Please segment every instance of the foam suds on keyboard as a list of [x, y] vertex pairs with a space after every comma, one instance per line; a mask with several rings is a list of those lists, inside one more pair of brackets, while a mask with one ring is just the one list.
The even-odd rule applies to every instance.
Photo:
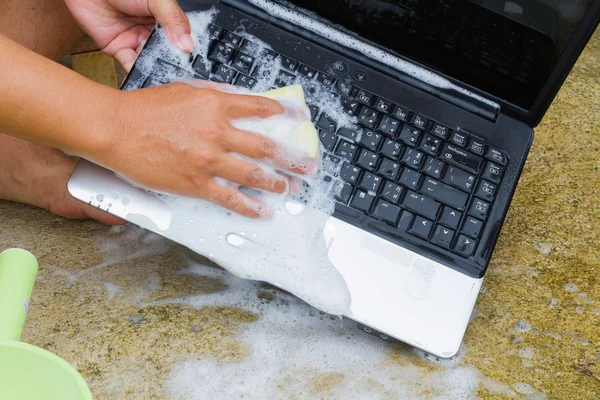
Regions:
[[370, 58], [375, 59], [382, 63], [405, 73], [421, 81], [433, 86], [444, 89], [451, 89], [470, 97], [474, 98], [495, 108], [499, 108], [498, 104], [490, 100], [469, 91], [452, 83], [447, 79], [424, 68], [420, 67], [364, 42], [347, 33], [333, 27], [332, 23], [294, 9], [295, 7], [291, 4], [286, 7], [268, 0], [248, 0], [248, 2], [263, 9], [273, 16], [302, 27], [343, 46], [360, 52]]
[[[239, 277], [270, 282], [287, 290], [319, 309], [334, 315], [349, 314], [350, 294], [344, 279], [329, 261], [323, 231], [327, 220], [333, 214], [335, 205], [334, 196], [340, 192], [339, 165], [327, 164], [327, 171], [322, 167], [294, 198], [288, 193], [280, 195], [243, 188], [243, 192], [269, 205], [273, 217], [253, 220], [238, 215], [206, 201], [175, 196], [162, 193], [154, 193], [166, 202], [173, 211], [171, 222], [162, 234], [209, 258]], [[191, 57], [182, 53], [169, 43], [163, 30], [159, 29], [154, 43], [160, 42], [167, 45], [153, 46], [143, 52], [136, 65], [137, 69], [161, 83], [187, 79], [193, 76]], [[264, 120], [252, 119], [232, 122], [236, 127], [268, 136], [289, 149], [291, 156], [288, 167], [297, 164], [299, 158], [306, 158], [294, 145], [292, 138], [298, 124], [310, 119], [310, 112], [307, 107], [283, 102], [284, 107], [294, 112]], [[331, 92], [316, 86], [307, 94], [307, 100], [338, 120], [340, 127], [357, 121], [347, 115]], [[193, 36], [198, 38], [196, 53], [206, 58], [210, 40], [206, 32], [217, 11], [213, 10], [188, 14], [193, 30]], [[260, 67], [254, 92], [267, 91], [273, 87], [275, 78], [282, 62], [276, 61]], [[269, 48], [265, 43], [248, 35], [241, 26], [235, 33], [251, 41], [259, 54]], [[266, 173], [277, 174], [276, 168], [265, 160], [251, 160], [261, 166]], [[180, 68], [162, 68], [155, 63], [158, 58]], [[218, 178], [219, 185], [239, 188], [234, 183]], [[226, 91], [240, 91], [231, 87]], [[331, 179], [324, 180], [326, 173]]]

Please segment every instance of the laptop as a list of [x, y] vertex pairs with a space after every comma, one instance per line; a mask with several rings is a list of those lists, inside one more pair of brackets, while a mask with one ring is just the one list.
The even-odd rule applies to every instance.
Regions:
[[[313, 104], [309, 107], [322, 144], [323, 158], [341, 165], [342, 190], [336, 195], [336, 210], [324, 229], [329, 258], [345, 279], [353, 299], [346, 318], [354, 321], [358, 329], [388, 341], [399, 340], [439, 357], [448, 358], [457, 354], [533, 139], [533, 129], [540, 121], [600, 21], [600, 0], [578, 0], [574, 2], [522, 0], [303, 0], [281, 1], [257, 0], [179, 0], [184, 11], [219, 10], [204, 33], [212, 40], [206, 54], [194, 54], [184, 66], [170, 60], [153, 59], [153, 46], [166, 46], [155, 40], [161, 27], [156, 27], [122, 86], [122, 90], [136, 90], [163, 83], [158, 72], [142, 72], [141, 61], [154, 64], [157, 71], [167, 68], [180, 77], [206, 79], [252, 89], [256, 83], [256, 71], [267, 62], [277, 66], [274, 88], [301, 82], [307, 91], [316, 84], [338, 99], [343, 110], [359, 122], [346, 128]], [[73, 197], [160, 235], [172, 212], [163, 200], [120, 179], [114, 173], [82, 159], [67, 185]], [[257, 51], [252, 40], [266, 41], [270, 48]], [[311, 17], [312, 24], [301, 23]]]

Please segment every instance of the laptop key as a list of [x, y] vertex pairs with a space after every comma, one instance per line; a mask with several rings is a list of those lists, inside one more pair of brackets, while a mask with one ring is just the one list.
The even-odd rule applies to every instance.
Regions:
[[428, 240], [433, 226], [433, 222], [420, 216], [417, 216], [414, 221], [411, 228], [410, 227], [409, 233], [425, 240]]
[[234, 52], [234, 48], [222, 42], [218, 42], [210, 54], [208, 58], [213, 61], [216, 61], [217, 63], [226, 64], [229, 62]]
[[404, 123], [407, 123], [409, 119], [410, 114], [409, 110], [405, 108], [400, 106], [396, 106], [392, 114], [393, 117]]
[[475, 194], [475, 196], [484, 200], [492, 202], [496, 194], [497, 185], [491, 183], [483, 180], [481, 180], [478, 185]]
[[403, 128], [398, 139], [405, 144], [414, 147], [418, 144], [421, 136], [421, 130], [406, 125]]
[[446, 227], [439, 225], [437, 225], [433, 235], [430, 242], [445, 249], [450, 249], [452, 241], [454, 237], [455, 231]]
[[315, 105], [308, 105], [309, 110], [311, 115], [311, 120], [314, 122], [319, 112], [319, 107]]
[[478, 239], [480, 235], [483, 226], [483, 222], [475, 218], [471, 217], [467, 217], [463, 225], [461, 233], [474, 239]]
[[473, 139], [468, 149], [470, 151], [480, 156], [484, 156], [485, 144], [477, 139]]
[[388, 116], [384, 116], [378, 126], [377, 131], [382, 133], [387, 136], [393, 138], [395, 137], [398, 131], [401, 126], [400, 122]]
[[421, 152], [414, 149], [407, 149], [404, 153], [400, 162], [405, 165], [411, 168], [418, 170], [420, 169], [424, 159], [424, 153]]
[[503, 168], [497, 164], [490, 162], [486, 162], [486, 163], [483, 169], [482, 178], [490, 181], [494, 183], [499, 183], [501, 179], [503, 171]]
[[333, 133], [336, 132], [337, 126], [337, 125], [336, 121], [327, 114], [323, 113], [320, 117], [316, 125], [319, 128], [324, 129], [328, 131]]
[[429, 123], [428, 119], [420, 115], [416, 114], [417, 115], [414, 115], [410, 124], [420, 129], [424, 129], [427, 127], [428, 121]]
[[278, 75], [274, 83], [276, 87], [280, 88], [293, 85], [295, 83], [296, 77], [294, 74], [293, 74], [283, 70], [279, 71]]
[[208, 29], [209, 35], [212, 37], [218, 39], [216, 40], [220, 39], [221, 36], [224, 30], [220, 27], [216, 25], [212, 24], [209, 24]]
[[217, 82], [230, 84], [236, 76], [236, 72], [232, 69], [223, 65], [219, 65], [212, 76], [211, 76], [210, 80]]
[[476, 175], [471, 174], [464, 171], [459, 168], [455, 167], [449, 167], [446, 172], [442, 181], [445, 183], [455, 187], [470, 194], [477, 178]]
[[386, 139], [380, 151], [380, 154], [395, 161], [399, 159], [403, 146], [399, 143], [391, 139]]
[[192, 64], [192, 68], [197, 74], [206, 79], [208, 79], [212, 71], [213, 67], [213, 63], [200, 55], [197, 55], [195, 59]]
[[356, 162], [356, 165], [371, 172], [373, 172], [380, 158], [379, 155], [371, 151], [362, 149], [360, 152]]
[[395, 182], [399, 175], [401, 167], [398, 163], [388, 159], [384, 159], [378, 169], [377, 174]]
[[309, 79], [313, 79], [316, 75], [317, 74], [317, 70], [306, 65], [301, 65], [298, 70], [298, 74], [303, 76]]
[[351, 127], [343, 127], [338, 130], [337, 134], [341, 136], [343, 136], [353, 141], [356, 141], [357, 137], [362, 133], [363, 129], [363, 128], [355, 124], [352, 124]]
[[389, 114], [391, 110], [392, 107], [392, 103], [386, 100], [380, 98], [376, 101], [375, 106], [375, 110], [384, 114]]
[[406, 168], [402, 171], [400, 179], [397, 182], [408, 188], [417, 191], [421, 177], [421, 175], [415, 171], [409, 168]]
[[356, 185], [362, 171], [360, 168], [345, 161], [341, 169], [340, 175], [343, 180], [353, 185]]
[[249, 54], [254, 54], [258, 53], [259, 47], [257, 44], [246, 39], [244, 39], [239, 47], [239, 50]]
[[441, 156], [442, 160], [451, 164], [463, 168], [469, 172], [476, 174], [480, 173], [479, 172], [480, 166], [482, 158], [471, 153], [465, 151], [453, 145], [449, 144], [445, 144], [442, 149]]
[[350, 161], [352, 161], [358, 149], [358, 147], [354, 144], [345, 140], [340, 140], [340, 141], [334, 154], [339, 157], [344, 158]]
[[467, 194], [440, 182], [430, 178], [426, 178], [421, 188], [420, 193], [428, 196], [438, 201], [461, 211], [465, 209], [466, 203], [468, 199], [468, 195]]
[[370, 107], [374, 104], [375, 98], [375, 96], [371, 93], [364, 90], [359, 90], [355, 97], [355, 100], [361, 104], [366, 105], [364, 106]]
[[347, 205], [350, 200], [352, 193], [354, 189], [350, 184], [344, 184], [339, 194], [335, 196], [336, 201], [345, 204], [343, 205]]
[[247, 75], [251, 73], [250, 72], [254, 63], [254, 57], [242, 52], [238, 52], [235, 56], [232, 63], [232, 67], [243, 73]]
[[378, 200], [377, 204], [372, 214], [374, 218], [384, 221], [389, 224], [395, 227], [398, 222], [400, 216], [401, 210], [398, 206], [394, 205], [382, 200]]
[[365, 173], [360, 181], [358, 188], [367, 192], [377, 194], [384, 180], [380, 177], [371, 173]]
[[340, 93], [345, 97], [352, 98], [356, 89], [351, 85], [345, 82], [339, 81], [338, 80], [337, 88]]
[[370, 193], [359, 190], [357, 190], [353, 197], [349, 206], [364, 213], [369, 214], [375, 199], [375, 194]]
[[227, 31], [226, 31], [223, 36], [223, 42], [225, 42], [231, 45], [236, 48], [239, 47], [242, 41], [242, 37], [239, 36], [231, 32]]
[[418, 149], [428, 154], [433, 156], [437, 156], [442, 143], [441, 139], [428, 134], [423, 139]]
[[442, 172], [445, 165], [443, 162], [435, 158], [428, 156], [426, 161], [422, 169], [423, 173], [434, 178], [435, 179], [440, 180]]
[[319, 133], [319, 137], [322, 144], [324, 148], [328, 151], [333, 152], [338, 138], [338, 136], [332, 133], [325, 130], [320, 130]]
[[468, 138], [465, 134], [457, 132], [454, 132], [451, 137], [450, 142], [459, 147], [464, 148], [467, 146], [468, 142]]
[[414, 217], [414, 214], [408, 211], [404, 210], [401, 215], [400, 219], [397, 226], [400, 230], [404, 231], [408, 231], [410, 227]]
[[438, 222], [439, 223], [454, 230], [458, 229], [459, 223], [462, 217], [462, 213], [458, 211], [448, 207], [444, 207], [440, 218]]
[[369, 129], [374, 129], [375, 127], [376, 121], [378, 117], [378, 113], [375, 111], [371, 109], [365, 107], [364, 106], [360, 112], [359, 111], [358, 117], [359, 123]]
[[392, 182], [386, 181], [380, 197], [385, 200], [395, 205], [397, 205], [404, 191], [404, 188]]
[[506, 166], [507, 162], [507, 157], [505, 153], [499, 150], [493, 148], [489, 148], [486, 154], [485, 158], [489, 160], [493, 161], [501, 165], [502, 166]]
[[470, 257], [473, 253], [477, 245], [477, 241], [466, 236], [461, 234], [458, 239], [452, 251], [455, 253], [460, 255], [464, 257]]
[[329, 87], [333, 86], [335, 84], [336, 80], [335, 78], [331, 76], [321, 72], [318, 73], [317, 81], [324, 85], [324, 86]]
[[429, 219], [435, 220], [441, 206], [439, 203], [432, 199], [422, 195], [416, 193], [412, 191], [409, 191], [406, 196], [402, 204], [402, 207], [410, 210]]
[[298, 61], [289, 57], [284, 56], [282, 59], [282, 66], [286, 69], [290, 71], [296, 71], [300, 65]]
[[367, 130], [362, 133], [358, 138], [357, 143], [362, 146], [373, 152], [377, 151], [382, 140], [382, 135], [371, 130]]
[[167, 61], [159, 58], [156, 59], [157, 63], [157, 64], [156, 68], [163, 71], [169, 71], [167, 72], [175, 75], [180, 78], [187, 77], [185, 76], [190, 74], [185, 70], [179, 67], [179, 66]]
[[450, 129], [447, 127], [441, 124], [437, 123], [435, 123], [432, 128], [431, 133], [441, 138], [442, 139], [446, 139], [448, 138], [450, 133]]
[[482, 200], [474, 198], [469, 209], [468, 214], [482, 220], [486, 220], [488, 216], [490, 208], [490, 204]]
[[236, 86], [242, 87], [248, 89], [253, 89], [257, 82], [257, 80], [256, 79], [246, 75], [239, 73], [237, 77], [234, 84]]
[[341, 103], [342, 107], [346, 114], [353, 116], [355, 116], [357, 113], [360, 106], [358, 102], [355, 100], [347, 98], [342, 98]]

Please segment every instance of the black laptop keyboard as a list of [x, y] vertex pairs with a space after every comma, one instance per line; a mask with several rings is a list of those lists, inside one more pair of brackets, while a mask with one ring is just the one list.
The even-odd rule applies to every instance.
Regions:
[[[344, 111], [357, 118], [358, 123], [350, 127], [338, 127], [338, 123], [314, 105], [309, 105], [325, 154], [326, 164], [342, 166], [336, 170], [345, 183], [336, 196], [338, 203], [336, 213], [342, 213], [348, 208], [363, 214], [362, 225], [368, 225], [375, 220], [397, 230], [399, 235], [407, 234], [466, 258], [473, 256], [486, 223], [508, 162], [506, 154], [488, 145], [482, 140], [462, 131], [452, 130], [441, 121], [433, 121], [421, 112], [389, 101], [358, 86], [349, 86], [332, 75], [316, 69], [287, 55], [268, 50], [260, 55], [253, 53], [254, 45], [241, 37], [211, 23], [208, 31], [214, 40], [209, 48], [208, 62], [199, 55], [190, 58], [195, 74], [190, 76], [188, 71], [164, 60], [157, 60], [156, 67], [171, 69], [179, 77], [193, 77], [231, 84], [251, 89], [257, 84], [257, 73], [278, 73], [274, 87], [282, 87], [301, 82], [327, 86], [338, 96]], [[165, 83], [138, 76], [133, 70], [123, 89], [131, 89]], [[270, 63], [277, 59], [281, 60], [282, 70], [274, 72], [257, 66]]]

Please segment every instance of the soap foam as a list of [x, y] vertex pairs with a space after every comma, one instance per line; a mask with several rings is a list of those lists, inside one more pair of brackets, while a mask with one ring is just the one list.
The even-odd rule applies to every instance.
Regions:
[[[240, 279], [219, 268], [198, 263], [198, 257], [162, 238], [133, 226], [111, 228], [110, 233], [93, 237], [104, 255], [104, 260], [113, 259], [115, 264], [105, 268], [123, 268], [122, 261], [129, 259], [129, 253], [154, 254], [159, 248], [183, 265], [176, 273], [191, 276], [191, 281], [218, 281], [219, 292], [172, 298], [167, 298], [147, 303], [144, 299], [156, 298], [156, 292], [166, 290], [169, 283], [160, 279], [146, 279], [144, 284], [124, 282], [121, 289], [103, 284], [107, 279], [106, 271], [97, 271], [81, 281], [87, 285], [100, 285], [110, 294], [133, 294], [122, 298], [138, 308], [155, 305], [184, 304], [199, 309], [206, 307], [236, 307], [256, 314], [258, 318], [252, 322], [242, 324], [234, 334], [236, 343], [247, 350], [236, 362], [227, 362], [196, 351], [186, 361], [174, 363], [167, 374], [162, 396], [175, 399], [313, 399], [317, 398], [336, 399], [476, 399], [478, 390], [482, 385], [491, 393], [502, 397], [519, 398], [511, 386], [486, 377], [473, 366], [463, 363], [467, 348], [464, 344], [456, 357], [448, 360], [440, 359], [405, 345], [387, 342], [357, 330], [353, 322], [345, 319], [342, 327], [339, 320], [316, 310], [295, 297], [256, 282]], [[190, 327], [202, 333], [204, 325]], [[228, 358], [224, 348], [221, 357]], [[183, 354], [173, 354], [178, 360]]]
[[[217, 263], [241, 278], [265, 281], [286, 289], [312, 305], [328, 313], [337, 315], [348, 314], [350, 305], [350, 293], [342, 276], [329, 261], [323, 231], [326, 222], [334, 212], [335, 205], [334, 196], [341, 191], [342, 185], [339, 175], [340, 165], [324, 160], [324, 166], [313, 177], [303, 177], [306, 181], [300, 193], [292, 195], [289, 190], [283, 195], [241, 188], [242, 192], [268, 205], [270, 218], [254, 220], [243, 217], [206, 201], [175, 196], [164, 193], [152, 193], [165, 201], [173, 212], [170, 225], [160, 233], [184, 245]], [[194, 76], [193, 61], [198, 54], [206, 59], [210, 40], [206, 34], [209, 23], [214, 20], [217, 10], [189, 13], [188, 15], [197, 44], [194, 56], [186, 55], [170, 44], [163, 29], [157, 29], [153, 46], [143, 52], [135, 66], [145, 75], [151, 74], [157, 84], [181, 80], [197, 86], [207, 85], [199, 81], [188, 81]], [[305, 156], [292, 138], [299, 124], [310, 120], [310, 112], [305, 105], [280, 99], [287, 113], [265, 119], [248, 119], [231, 121], [236, 128], [264, 135], [287, 149], [289, 157], [286, 161], [288, 167], [298, 167]], [[348, 126], [357, 122], [356, 118], [348, 115], [343, 110], [337, 94], [322, 86], [298, 77], [296, 83], [303, 83], [306, 89], [306, 100], [337, 120], [339, 126]], [[262, 41], [246, 33], [242, 25], [235, 33], [252, 42], [258, 54], [259, 71], [254, 92], [265, 92], [273, 87], [281, 66], [280, 59], [261, 61], [270, 47]], [[261, 166], [265, 174], [278, 175], [281, 171], [267, 160], [247, 160]], [[220, 186], [236, 188], [240, 186], [220, 178], [215, 180]], [[218, 89], [229, 92], [249, 93], [237, 88], [222, 85]], [[156, 65], [156, 59], [162, 59], [180, 69]], [[255, 207], [256, 202], [247, 202], [248, 207]], [[247, 159], [236, 153], [235, 157]]]
[[[260, 315], [258, 320], [248, 325], [237, 338], [247, 345], [248, 355], [240, 362], [222, 362], [209, 357], [198, 359], [196, 355], [190, 360], [174, 365], [167, 384], [168, 394], [176, 399], [239, 399], [291, 398], [298, 399], [331, 398], [356, 399], [422, 398], [435, 399], [476, 399], [479, 386], [485, 378], [474, 366], [460, 365], [466, 351], [463, 346], [457, 357], [449, 360], [439, 360], [420, 351], [403, 345], [394, 346], [377, 338], [357, 331], [351, 321], [344, 322], [345, 328], [341, 328], [339, 320], [320, 313], [288, 294], [272, 289], [261, 288], [260, 284], [238, 279], [218, 269], [192, 263], [187, 273], [216, 278], [227, 284], [228, 290], [217, 293], [167, 300], [152, 304], [181, 303], [200, 308], [208, 306], [228, 306], [239, 307]], [[258, 297], [260, 292], [271, 291], [275, 300], [265, 301]], [[432, 369], [415, 366], [424, 362], [431, 363]], [[393, 351], [398, 351], [401, 362], [393, 361]], [[412, 365], [411, 360], [419, 361]]]

